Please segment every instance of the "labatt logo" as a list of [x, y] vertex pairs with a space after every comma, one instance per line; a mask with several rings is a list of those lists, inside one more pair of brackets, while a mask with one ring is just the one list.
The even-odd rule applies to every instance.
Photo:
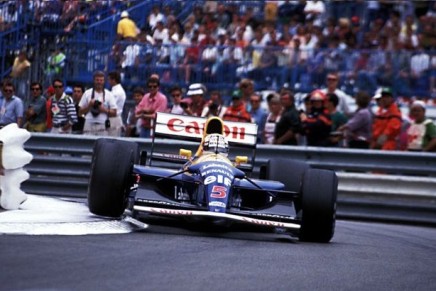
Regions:
[[[204, 129], [205, 123], [201, 123], [194, 121], [185, 122], [184, 120], [177, 118], [173, 118], [167, 121], [167, 125], [170, 130], [176, 132], [185, 132], [189, 134], [201, 135]], [[237, 139], [244, 140], [246, 135], [245, 134], [245, 128], [243, 127], [232, 126], [230, 127], [224, 124], [224, 130], [226, 137], [230, 137], [233, 139]]]

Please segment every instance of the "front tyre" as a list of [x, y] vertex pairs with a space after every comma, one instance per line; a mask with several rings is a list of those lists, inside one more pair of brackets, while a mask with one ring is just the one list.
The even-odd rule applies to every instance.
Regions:
[[299, 239], [303, 241], [318, 242], [328, 243], [334, 235], [336, 210], [336, 203], [338, 187], [338, 180], [334, 171], [317, 169], [308, 169], [305, 173], [303, 181], [301, 202], [302, 208], [302, 219]]
[[300, 192], [303, 176], [306, 171], [310, 166], [306, 162], [289, 159], [283, 158], [285, 159], [273, 159], [269, 160], [266, 166], [266, 172], [265, 178], [268, 180], [272, 180], [282, 182], [285, 186], [285, 190], [295, 192]]
[[113, 217], [119, 217], [123, 214], [126, 207], [129, 193], [133, 181], [132, 174], [133, 166], [137, 159], [138, 147], [137, 143], [113, 139], [106, 139], [102, 138], [95, 141], [88, 190], [88, 206], [91, 213], [102, 216]]

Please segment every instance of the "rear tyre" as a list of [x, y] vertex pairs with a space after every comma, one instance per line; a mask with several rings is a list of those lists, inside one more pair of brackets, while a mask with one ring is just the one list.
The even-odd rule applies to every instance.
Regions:
[[265, 171], [265, 178], [268, 180], [273, 180], [281, 182], [285, 185], [285, 190], [290, 191], [296, 192], [300, 192], [304, 174], [310, 167], [307, 163], [301, 161], [297, 161], [289, 159], [272, 159], [268, 161]]
[[98, 215], [110, 217], [119, 217], [123, 214], [127, 204], [130, 188], [133, 182], [132, 170], [138, 156], [138, 145], [133, 142], [124, 141], [113, 139], [97, 139], [94, 146], [88, 190], [88, 206], [91, 213]]
[[299, 237], [301, 241], [320, 242], [326, 243], [331, 240], [334, 234], [335, 226], [336, 204], [338, 183], [337, 177], [334, 171], [315, 169], [308, 169], [305, 174], [303, 180], [301, 202], [302, 207], [301, 226]]

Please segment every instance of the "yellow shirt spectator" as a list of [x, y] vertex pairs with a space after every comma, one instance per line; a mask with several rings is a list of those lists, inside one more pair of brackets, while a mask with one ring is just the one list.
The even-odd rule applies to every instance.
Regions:
[[117, 33], [120, 39], [135, 39], [138, 34], [139, 30], [136, 25], [134, 21], [129, 18], [129, 15], [127, 11], [123, 11], [121, 14], [121, 19], [118, 23], [117, 28]]

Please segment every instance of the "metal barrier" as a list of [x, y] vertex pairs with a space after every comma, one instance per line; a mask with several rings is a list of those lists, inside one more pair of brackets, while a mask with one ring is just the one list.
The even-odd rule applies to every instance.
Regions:
[[[306, 161], [314, 167], [336, 170], [339, 180], [338, 217], [345, 218], [418, 223], [436, 225], [436, 154], [426, 153], [390, 152], [328, 148], [259, 145], [257, 151], [256, 162], [252, 176], [257, 176], [259, 172], [259, 167], [271, 158], [289, 158]], [[23, 190], [29, 193], [44, 195], [82, 198], [86, 197], [92, 153], [92, 147], [97, 137], [80, 135], [62, 135], [40, 134], [34, 133], [25, 145], [25, 149], [34, 155], [34, 160], [25, 168], [30, 174], [30, 179], [22, 185]], [[177, 153], [180, 148], [196, 149], [197, 144], [189, 142], [169, 140], [162, 140], [155, 143], [160, 152]], [[149, 151], [151, 146], [151, 139], [128, 139], [137, 142], [141, 150]], [[236, 150], [231, 153], [237, 155], [244, 154]]]

